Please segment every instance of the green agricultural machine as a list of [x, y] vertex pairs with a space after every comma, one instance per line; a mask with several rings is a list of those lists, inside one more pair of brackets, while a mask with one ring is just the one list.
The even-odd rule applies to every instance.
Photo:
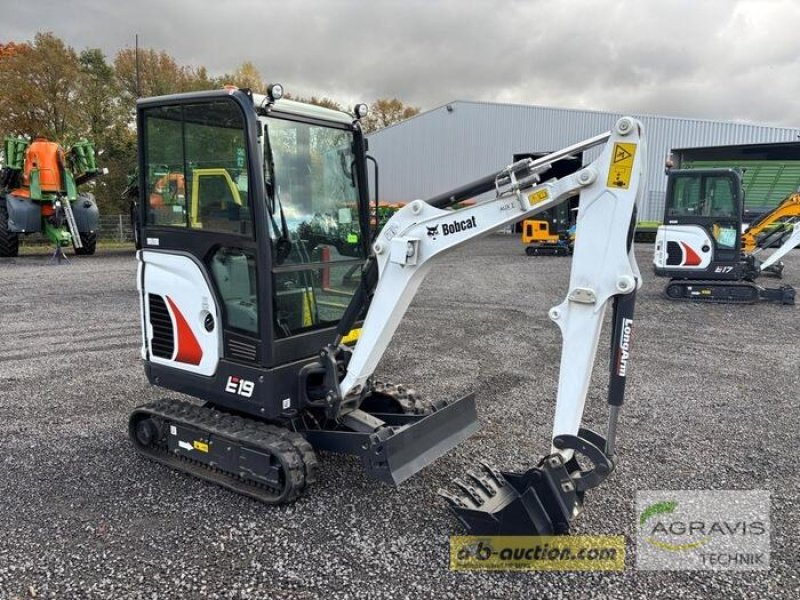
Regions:
[[82, 139], [67, 148], [41, 137], [30, 140], [24, 137], [6, 137], [4, 143], [4, 159], [0, 177], [0, 257], [13, 257], [18, 255], [20, 235], [41, 233], [54, 244], [58, 258], [63, 256], [63, 248], [72, 246], [78, 256], [95, 254], [99, 213], [94, 197], [91, 193], [78, 191], [80, 186], [108, 172], [97, 167], [95, 150], [92, 142]]

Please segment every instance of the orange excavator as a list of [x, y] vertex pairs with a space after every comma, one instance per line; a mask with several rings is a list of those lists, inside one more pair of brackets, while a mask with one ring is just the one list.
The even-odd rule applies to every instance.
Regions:
[[93, 255], [96, 247], [99, 212], [92, 193], [77, 191], [80, 186], [107, 172], [97, 167], [94, 145], [85, 138], [67, 148], [38, 135], [33, 140], [23, 137], [6, 137], [4, 145], [4, 161], [0, 176], [0, 257], [18, 256], [20, 235], [42, 233], [55, 245], [58, 256], [63, 256], [63, 247], [73, 246], [77, 255]]
[[762, 215], [742, 233], [742, 250], [750, 254], [758, 248], [765, 248], [781, 244], [784, 237], [791, 234], [794, 225], [800, 218], [800, 193], [796, 192], [787, 197], [774, 209]]

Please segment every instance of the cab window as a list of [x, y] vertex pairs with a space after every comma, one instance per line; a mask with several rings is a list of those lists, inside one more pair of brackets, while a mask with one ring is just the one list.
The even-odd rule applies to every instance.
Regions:
[[215, 102], [159, 107], [144, 110], [146, 138], [145, 151], [147, 219], [148, 225], [184, 227], [252, 236], [252, 222], [249, 209], [246, 145], [243, 115], [236, 104], [225, 99]]
[[716, 218], [738, 218], [739, 209], [734, 188], [734, 180], [726, 176], [707, 176], [690, 174], [677, 177], [673, 183], [672, 196], [669, 200], [668, 217], [683, 217], [694, 216]]

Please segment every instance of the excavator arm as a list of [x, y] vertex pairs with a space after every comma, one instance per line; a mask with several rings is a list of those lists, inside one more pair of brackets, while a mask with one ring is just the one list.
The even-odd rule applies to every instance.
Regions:
[[[328, 397], [336, 400], [337, 418], [358, 408], [359, 400], [369, 391], [372, 375], [418, 289], [438, 257], [474, 239], [552, 207], [580, 193], [575, 246], [569, 288], [565, 300], [548, 313], [561, 330], [563, 341], [551, 452], [538, 466], [525, 473], [502, 473], [490, 467], [456, 482], [464, 495], [442, 494], [449, 500], [460, 520], [474, 533], [539, 533], [566, 532], [570, 520], [580, 511], [584, 491], [599, 484], [615, 468], [614, 441], [618, 411], [623, 402], [635, 293], [642, 282], [631, 246], [637, 203], [643, 193], [645, 144], [641, 123], [627, 117], [620, 119], [613, 130], [537, 160], [528, 159], [509, 166], [494, 176], [495, 197], [458, 211], [447, 210], [419, 200], [406, 205], [387, 222], [373, 246], [377, 280], [359, 340], [348, 359], [346, 375]], [[580, 427], [604, 318], [608, 305], [614, 308], [609, 391], [610, 418], [606, 437]], [[603, 145], [600, 154], [589, 165], [564, 178], [540, 182], [540, 174], [560, 158]], [[486, 178], [449, 196], [450, 203], [486, 188]], [[594, 467], [587, 470], [579, 465], [575, 454], [587, 457]], [[439, 197], [434, 204], [446, 205], [449, 198]]]
[[[800, 216], [800, 193], [794, 193], [785, 198], [777, 207], [765, 214], [760, 216], [754, 223], [752, 223], [742, 235], [742, 250], [751, 253], [759, 247], [762, 240], [760, 239], [761, 235], [766, 233], [770, 226], [785, 220], [791, 220], [796, 221]], [[768, 237], [773, 237], [769, 233]]]

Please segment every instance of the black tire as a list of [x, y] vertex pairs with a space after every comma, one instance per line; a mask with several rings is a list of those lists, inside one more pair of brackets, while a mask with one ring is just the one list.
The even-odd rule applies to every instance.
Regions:
[[97, 238], [96, 232], [80, 232], [80, 237], [82, 248], [75, 248], [75, 255], [94, 255], [96, 250]]
[[14, 257], [18, 256], [19, 250], [19, 234], [14, 232], [10, 232], [8, 226], [8, 217], [7, 210], [4, 199], [0, 204], [0, 257]]

